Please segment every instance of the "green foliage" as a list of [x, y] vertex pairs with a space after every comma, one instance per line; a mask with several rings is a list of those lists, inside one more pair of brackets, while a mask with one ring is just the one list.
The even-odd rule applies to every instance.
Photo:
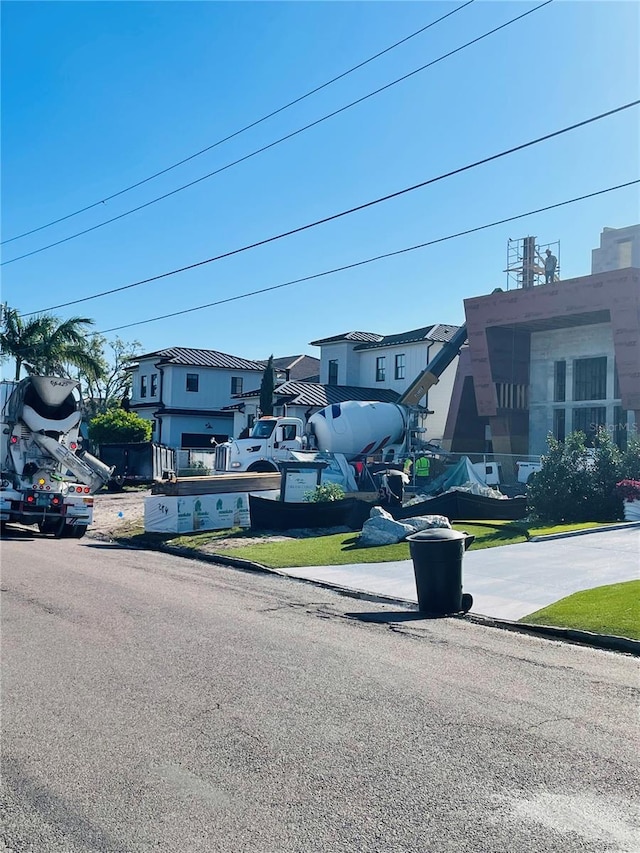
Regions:
[[532, 479], [527, 492], [529, 508], [534, 516], [542, 521], [556, 522], [610, 521], [622, 518], [622, 501], [615, 489], [616, 483], [625, 478], [633, 478], [635, 470], [640, 473], [640, 444], [636, 438], [630, 438], [627, 452], [621, 453], [607, 430], [601, 429], [595, 434], [593, 450], [585, 447], [586, 436], [581, 432], [574, 432], [568, 435], [564, 445], [550, 436], [548, 440], [549, 453], [542, 457], [542, 468]]
[[312, 502], [317, 503], [337, 501], [345, 498], [345, 491], [339, 484], [333, 483], [327, 483], [316, 486], [315, 490], [306, 493], [304, 497], [306, 502]]
[[151, 440], [152, 430], [151, 423], [132, 412], [127, 412], [119, 408], [114, 408], [93, 418], [89, 423], [89, 438], [95, 445], [126, 442], [131, 443], [145, 442]]
[[259, 405], [262, 416], [269, 416], [273, 415], [274, 370], [273, 367], [273, 354], [269, 358], [262, 378], [260, 390], [260, 401]]
[[626, 450], [623, 452], [621, 464], [623, 478], [635, 480], [640, 480], [640, 436], [636, 434], [629, 436]]
[[15, 309], [4, 307], [2, 311], [0, 339], [1, 355], [3, 359], [14, 358], [16, 365], [16, 379], [20, 379], [20, 373], [23, 366], [28, 374], [70, 376], [70, 367], [75, 368], [92, 376], [100, 375], [102, 368], [99, 360], [91, 350], [88, 337], [88, 327], [94, 323], [92, 319], [81, 317], [75, 317], [65, 320], [46, 314], [40, 315], [24, 320]]

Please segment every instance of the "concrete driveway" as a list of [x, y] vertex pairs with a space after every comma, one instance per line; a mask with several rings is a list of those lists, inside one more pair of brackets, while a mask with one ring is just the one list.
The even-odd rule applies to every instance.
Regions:
[[[471, 551], [464, 556], [463, 590], [472, 594], [474, 601], [472, 612], [495, 618], [517, 620], [577, 591], [640, 578], [640, 526], [611, 530], [604, 529], [560, 538]], [[408, 560], [384, 563], [290, 568], [282, 571], [291, 576], [327, 582], [351, 589], [417, 602], [412, 562]]]

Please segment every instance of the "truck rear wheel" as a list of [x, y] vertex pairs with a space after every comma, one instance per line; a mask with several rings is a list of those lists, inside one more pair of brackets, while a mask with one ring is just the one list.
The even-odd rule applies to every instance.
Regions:
[[73, 538], [78, 539], [83, 538], [87, 531], [87, 525], [77, 525], [72, 528], [72, 534]]

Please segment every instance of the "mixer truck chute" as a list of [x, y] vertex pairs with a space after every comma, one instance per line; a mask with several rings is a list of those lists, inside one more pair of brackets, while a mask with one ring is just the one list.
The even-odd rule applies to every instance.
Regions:
[[52, 533], [58, 538], [69, 537], [80, 538], [85, 532], [93, 517], [93, 494], [108, 482], [113, 470], [80, 448], [81, 440], [79, 433], [81, 417], [80, 405], [74, 394], [79, 385], [76, 381], [59, 377], [31, 376], [19, 382], [0, 382], [0, 519], [2, 523], [13, 522], [38, 525], [42, 533]]

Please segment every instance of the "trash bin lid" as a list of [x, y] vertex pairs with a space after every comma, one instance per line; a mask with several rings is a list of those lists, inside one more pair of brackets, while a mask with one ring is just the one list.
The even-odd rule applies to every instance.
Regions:
[[467, 538], [466, 534], [460, 532], [449, 528], [433, 528], [413, 533], [406, 537], [406, 541], [423, 542], [433, 541], [434, 542], [446, 540], [463, 540]]

